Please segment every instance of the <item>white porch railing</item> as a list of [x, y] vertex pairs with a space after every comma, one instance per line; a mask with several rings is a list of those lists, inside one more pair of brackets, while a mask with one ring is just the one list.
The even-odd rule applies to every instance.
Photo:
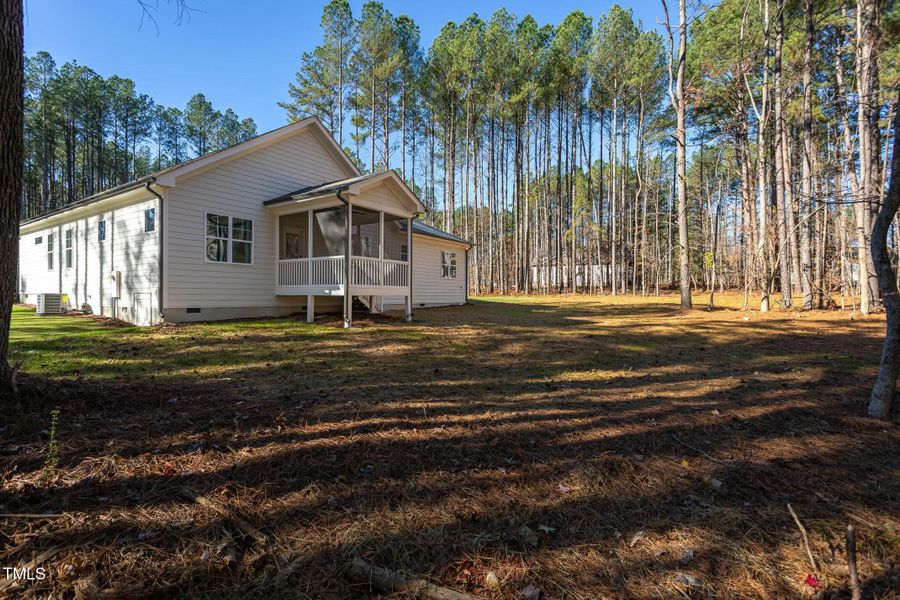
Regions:
[[341, 285], [344, 280], [344, 257], [325, 257], [308, 259], [309, 263], [310, 275], [309, 285]]
[[340, 256], [278, 260], [278, 286], [341, 285], [343, 284], [343, 268], [344, 258]]
[[352, 257], [351, 281], [353, 285], [365, 287], [406, 287], [408, 283], [408, 262], [374, 258]]
[[408, 262], [389, 260], [382, 260], [382, 281], [381, 285], [395, 287], [408, 287], [409, 283], [410, 269]]
[[[278, 286], [305, 287], [340, 286], [344, 285], [344, 256], [339, 256], [278, 260]], [[409, 262], [384, 259], [360, 257], [351, 257], [351, 285], [367, 288], [390, 287], [407, 287], [409, 283]]]
[[309, 259], [286, 259], [278, 261], [278, 284], [295, 286], [308, 285], [309, 279]]

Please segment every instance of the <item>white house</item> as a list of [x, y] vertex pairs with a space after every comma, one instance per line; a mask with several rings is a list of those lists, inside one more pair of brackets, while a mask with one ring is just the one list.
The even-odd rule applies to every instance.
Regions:
[[343, 311], [345, 326], [351, 325], [354, 298], [373, 311], [403, 307], [408, 319], [414, 307], [464, 304], [467, 296], [466, 253], [471, 245], [466, 240], [428, 226], [415, 218], [426, 209], [393, 170], [363, 176], [317, 119], [308, 118], [220, 151], [147, 176], [20, 224], [19, 292], [22, 302], [35, 303], [39, 293], [62, 293], [67, 306], [121, 319], [137, 324], [284, 315], [304, 310], [311, 321], [316, 310]]

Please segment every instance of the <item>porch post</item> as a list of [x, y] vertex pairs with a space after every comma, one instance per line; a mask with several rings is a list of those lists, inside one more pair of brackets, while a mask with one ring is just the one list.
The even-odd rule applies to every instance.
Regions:
[[307, 235], [308, 239], [307, 264], [307, 285], [312, 285], [312, 260], [311, 262], [313, 251], [313, 210], [307, 210], [308, 222]]
[[384, 211], [379, 211], [379, 245], [378, 256], [379, 260], [378, 275], [378, 286], [384, 285], [384, 266], [383, 262], [384, 256]]
[[351, 282], [352, 233], [352, 209], [349, 200], [346, 204], [346, 228], [345, 251], [345, 264], [344, 301], [344, 328], [350, 328], [352, 325], [352, 305]]
[[[313, 211], [308, 209], [307, 214], [307, 278], [306, 282], [308, 286], [312, 285], [312, 260], [313, 248]], [[313, 323], [315, 316], [315, 295], [307, 295], [307, 323]]]
[[[378, 256], [379, 260], [377, 268], [377, 272], [378, 276], [377, 283], [380, 287], [384, 285], [387, 267], [384, 261], [384, 211], [379, 211], [379, 243]], [[383, 296], [378, 296], [370, 299], [370, 311], [374, 313], [382, 313], [382, 308]]]
[[413, 280], [413, 263], [412, 228], [413, 218], [407, 218], [407, 249], [408, 287], [405, 306], [405, 319], [408, 323], [412, 321], [412, 302]]

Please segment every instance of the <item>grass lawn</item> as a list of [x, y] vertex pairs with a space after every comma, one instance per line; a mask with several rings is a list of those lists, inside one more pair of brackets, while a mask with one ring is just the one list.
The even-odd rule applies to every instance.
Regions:
[[[345, 576], [354, 557], [484, 598], [521, 598], [526, 585], [542, 589], [544, 598], [811, 598], [823, 590], [849, 598], [843, 533], [850, 522], [857, 528], [859, 568], [867, 597], [888, 598], [900, 585], [900, 431], [896, 423], [873, 422], [862, 415], [879, 356], [883, 319], [835, 311], [741, 311], [739, 296], [716, 297], [721, 309], [680, 312], [675, 295], [644, 299], [618, 296], [481, 297], [470, 306], [419, 311], [411, 325], [388, 317], [362, 318], [347, 332], [330, 317], [312, 326], [296, 318], [146, 328], [126, 327], [79, 317], [37, 317], [23, 306], [14, 309], [11, 358], [26, 374], [49, 377], [48, 389], [70, 390], [40, 409], [41, 433], [19, 433], [0, 422], [0, 513], [65, 512], [63, 519], [0, 518], [0, 566], [19, 564], [42, 550], [56, 549], [48, 579], [24, 585], [18, 593], [38, 597], [102, 597], [267, 598], [373, 598], [377, 593]], [[58, 407], [56, 469], [49, 468], [49, 410]], [[814, 569], [786, 504], [790, 503], [809, 532]], [[187, 487], [223, 506], [225, 513], [185, 497]], [[267, 537], [257, 540], [240, 529], [242, 519]]]

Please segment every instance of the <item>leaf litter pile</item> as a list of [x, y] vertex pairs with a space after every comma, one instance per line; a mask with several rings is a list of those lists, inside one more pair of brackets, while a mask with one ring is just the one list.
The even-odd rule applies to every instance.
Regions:
[[[738, 298], [722, 298], [733, 308], [679, 312], [674, 299], [550, 297], [482, 300], [471, 306], [420, 311], [411, 325], [390, 317], [360, 318], [355, 329], [343, 332], [329, 316], [310, 327], [298, 318], [104, 331], [82, 344], [76, 338], [14, 342], [12, 359], [23, 362], [22, 390], [39, 389], [46, 399], [35, 409], [38, 427], [5, 426], [0, 437], [0, 566], [44, 566], [49, 576], [39, 581], [0, 581], [0, 596], [80, 598], [324, 598], [427, 597], [432, 593], [481, 598], [851, 598], [845, 531], [852, 524], [863, 598], [896, 598], [900, 580], [900, 431], [896, 422], [876, 422], [862, 416], [880, 350], [883, 319], [836, 311], [754, 313], [737, 309]], [[55, 430], [50, 433], [50, 410], [59, 409]]]

